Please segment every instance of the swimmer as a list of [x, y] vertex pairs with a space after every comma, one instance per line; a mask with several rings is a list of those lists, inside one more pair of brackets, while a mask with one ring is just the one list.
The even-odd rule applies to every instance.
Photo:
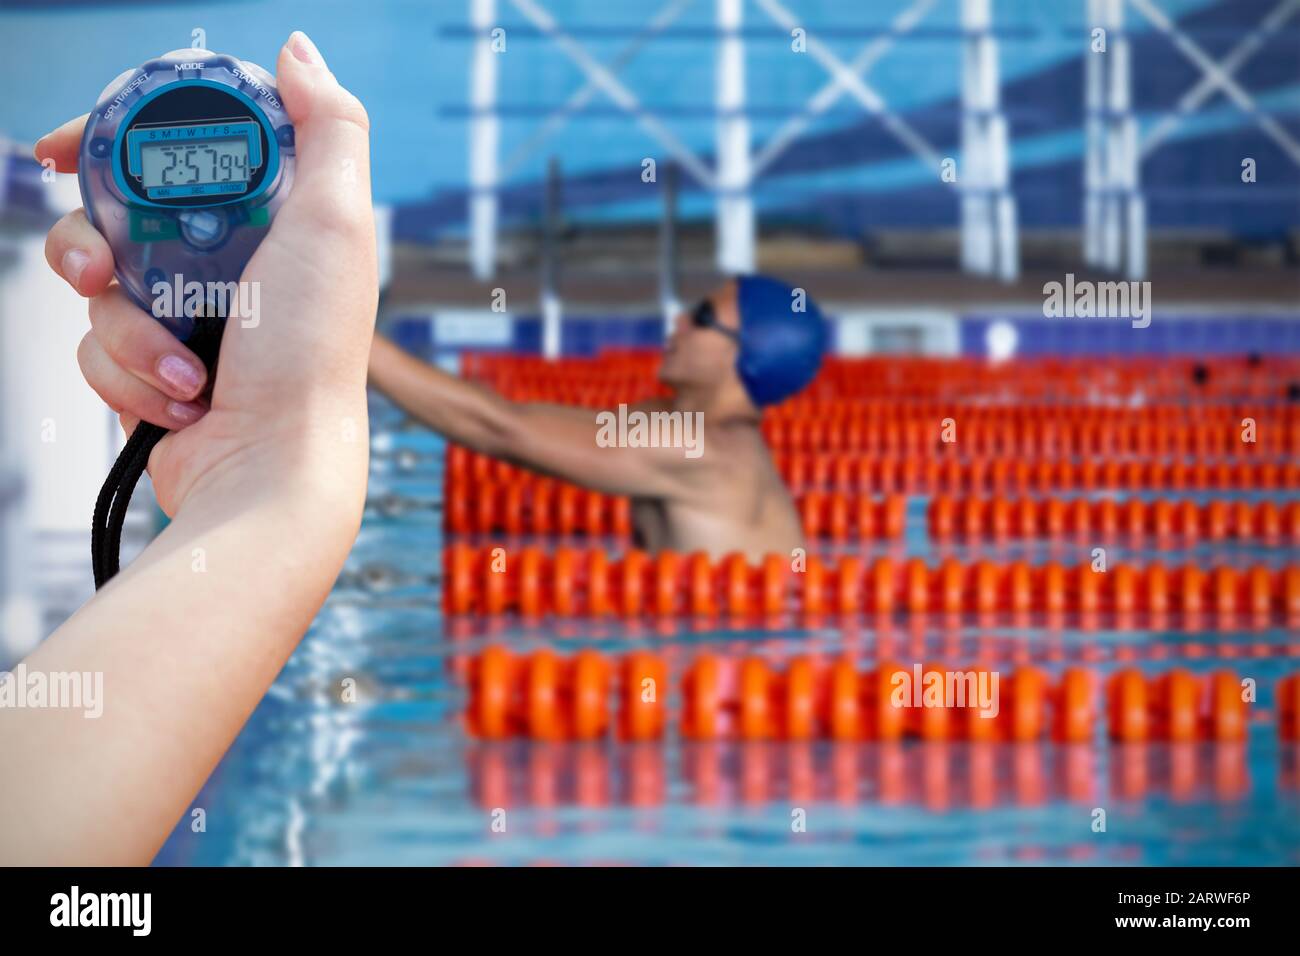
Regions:
[[[24, 672], [52, 684], [63, 676], [99, 675], [103, 689], [100, 714], [37, 700], [26, 687], [27, 707], [0, 706], [0, 864], [113, 865], [149, 863], [179, 821], [189, 821], [194, 798], [288, 659], [320, 607], [354, 542], [363, 510], [368, 464], [366, 370], [377, 300], [376, 245], [369, 182], [368, 119], [358, 100], [339, 85], [310, 40], [296, 32], [278, 54], [277, 84], [295, 128], [298, 162], [295, 186], [241, 278], [260, 284], [263, 319], [255, 329], [228, 324], [213, 384], [198, 359], [113, 283], [113, 252], [79, 209], [54, 225], [45, 249], [51, 267], [89, 302], [91, 328], [78, 353], [85, 378], [131, 431], [143, 419], [174, 430], [151, 452], [150, 473], [159, 502], [172, 518], [164, 532], [23, 661]], [[64, 173], [75, 173], [84, 116], [41, 138], [35, 153]], [[356, 177], [337, 175], [347, 164]]]
[[[630, 496], [636, 544], [648, 550], [704, 551], [717, 558], [734, 551], [756, 559], [769, 552], [786, 553], [804, 544], [800, 519], [760, 432], [761, 410], [802, 390], [815, 376], [828, 343], [827, 325], [813, 301], [775, 279], [750, 275], [726, 283], [690, 312], [679, 315], [664, 350], [658, 378], [674, 391], [670, 399], [638, 403], [623, 413], [532, 402], [512, 402], [478, 384], [466, 382], [421, 361], [377, 335], [370, 360], [370, 383], [406, 411], [458, 445], [607, 494]], [[673, 447], [648, 447], [631, 440], [633, 429], [621, 427], [634, 411], [681, 413], [677, 433], [683, 440]], [[703, 426], [700, 435], [692, 433], [693, 422]], [[618, 445], [609, 440], [621, 436], [629, 438]]]

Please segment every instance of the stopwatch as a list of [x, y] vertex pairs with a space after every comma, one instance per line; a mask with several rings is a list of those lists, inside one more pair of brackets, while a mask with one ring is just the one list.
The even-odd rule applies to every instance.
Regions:
[[[292, 188], [295, 165], [294, 131], [270, 74], [254, 64], [204, 50], [184, 49], [165, 54], [119, 76], [103, 90], [87, 121], [79, 150], [79, 184], [87, 217], [112, 247], [117, 281], [128, 296], [189, 345], [211, 370], [215, 367], [231, 293], [242, 301], [239, 278]], [[99, 494], [92, 524], [92, 566], [97, 589], [118, 573], [121, 534], [132, 492], [165, 428], [142, 421], [133, 431]]]
[[80, 189], [87, 216], [113, 249], [117, 281], [134, 301], [165, 324], [182, 340], [189, 338], [197, 308], [212, 304], [206, 296], [188, 297], [189, 309], [158, 308], [161, 296], [176, 297], [176, 287], [220, 290], [237, 281], [293, 185], [295, 159], [294, 131], [270, 74], [255, 64], [204, 50], [181, 48], [121, 74], [104, 89], [88, 119], [80, 147]]

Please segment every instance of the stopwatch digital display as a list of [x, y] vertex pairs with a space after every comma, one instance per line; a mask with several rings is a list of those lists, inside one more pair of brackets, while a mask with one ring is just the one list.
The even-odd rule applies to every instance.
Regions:
[[103, 91], [85, 126], [80, 153], [80, 186], [87, 215], [112, 246], [118, 281], [133, 299], [184, 339], [192, 327], [192, 316], [161, 315], [152, 306], [170, 282], [226, 283], [237, 281], [293, 184], [294, 132], [270, 74], [254, 64], [205, 50], [181, 49], [124, 72]]
[[128, 173], [153, 201], [163, 201], [198, 196], [220, 196], [241, 195], [249, 190], [250, 170], [257, 171], [263, 166], [259, 132], [256, 122], [248, 118], [185, 126], [137, 127], [129, 131], [127, 138]]

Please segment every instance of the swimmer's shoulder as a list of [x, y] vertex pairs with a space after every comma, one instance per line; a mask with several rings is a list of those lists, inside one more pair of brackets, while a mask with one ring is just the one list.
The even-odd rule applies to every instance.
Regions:
[[726, 452], [726, 457], [734, 466], [742, 468], [752, 468], [756, 460], [770, 460], [770, 452], [758, 423], [750, 418], [737, 418], [709, 423], [707, 419], [704, 425], [706, 440], [715, 447]]

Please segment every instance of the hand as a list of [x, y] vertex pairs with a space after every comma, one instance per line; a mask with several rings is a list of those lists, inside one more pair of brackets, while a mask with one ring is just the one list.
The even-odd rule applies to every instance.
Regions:
[[[324, 437], [366, 445], [364, 380], [377, 303], [376, 248], [369, 182], [368, 117], [358, 100], [339, 85], [309, 38], [296, 32], [280, 51], [276, 69], [278, 90], [295, 128], [297, 167], [293, 189], [240, 280], [260, 285], [260, 317], [256, 327], [230, 321], [225, 332], [215, 382], [209, 383], [202, 362], [160, 323], [133, 303], [113, 280], [112, 250], [79, 208], [55, 225], [47, 237], [46, 256], [52, 268], [88, 300], [91, 329], [80, 344], [78, 359], [87, 382], [119, 416], [129, 434], [142, 419], [172, 430], [153, 450], [149, 467], [159, 504], [173, 516], [196, 491], [230, 479], [243, 490], [253, 481], [283, 478], [283, 468], [304, 465], [302, 441]], [[34, 149], [38, 160], [53, 159], [59, 172], [75, 172], [85, 115], [44, 136]], [[320, 471], [321, 460], [307, 466]]]

